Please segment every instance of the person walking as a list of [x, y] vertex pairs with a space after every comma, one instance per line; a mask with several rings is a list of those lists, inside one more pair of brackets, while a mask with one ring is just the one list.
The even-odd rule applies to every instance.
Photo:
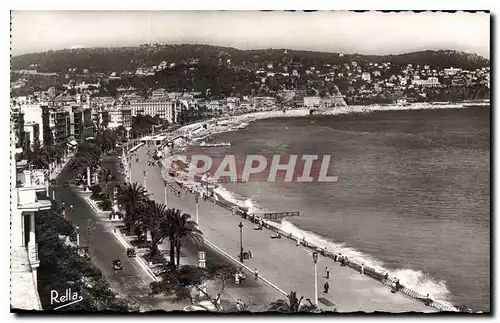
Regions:
[[256, 270], [255, 268], [254, 275], [255, 280], [258, 280], [258, 276], [259, 274], [257, 268]]
[[327, 268], [326, 266], [325, 271], [326, 275], [326, 279], [329, 279], [330, 273], [328, 266]]
[[360, 271], [361, 275], [364, 275], [364, 264], [362, 264], [361, 267]]
[[329, 289], [329, 283], [327, 282], [325, 282], [324, 287], [324, 293], [327, 294]]

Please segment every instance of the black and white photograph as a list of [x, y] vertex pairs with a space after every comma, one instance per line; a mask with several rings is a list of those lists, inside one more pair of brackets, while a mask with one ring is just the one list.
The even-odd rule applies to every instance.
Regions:
[[491, 162], [492, 132], [490, 53], [492, 15], [489, 11], [455, 12], [306, 11], [86, 10], [11, 10], [10, 17], [10, 149], [4, 151], [10, 162], [10, 311], [14, 313], [159, 313], [163, 315], [215, 314], [250, 315], [258, 314], [361, 315], [417, 313], [424, 316], [439, 313], [458, 315], [492, 314]]

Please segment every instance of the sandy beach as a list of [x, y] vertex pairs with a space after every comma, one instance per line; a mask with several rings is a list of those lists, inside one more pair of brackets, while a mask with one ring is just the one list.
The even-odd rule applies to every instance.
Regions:
[[[240, 240], [238, 224], [243, 222], [243, 249], [253, 251], [253, 258], [244, 262], [249, 268], [257, 268], [261, 275], [284, 291], [297, 291], [298, 295], [314, 299], [314, 268], [310, 250], [300, 246], [287, 239], [271, 239], [271, 232], [267, 230], [256, 231], [253, 224], [212, 203], [200, 200], [199, 209], [199, 220], [201, 229], [208, 240], [232, 256], [237, 258], [240, 248]], [[425, 305], [400, 293], [391, 293], [390, 289], [379, 282], [357, 272], [347, 267], [342, 267], [337, 263], [330, 259], [320, 256], [317, 264], [318, 272], [318, 295], [320, 308], [327, 310], [332, 310], [334, 305], [339, 312], [351, 312], [355, 311], [372, 312], [376, 311], [393, 312], [435, 312], [434, 308]], [[141, 147], [136, 154], [139, 160], [132, 158], [132, 180], [144, 184], [143, 169], [147, 167], [147, 189], [153, 199], [164, 202], [164, 187], [161, 171], [157, 166], [146, 166], [146, 147]], [[183, 194], [179, 199], [168, 190], [168, 207], [178, 208], [191, 215], [195, 219], [195, 203], [193, 195]], [[260, 296], [261, 302], [267, 304], [271, 301], [282, 297], [276, 290], [262, 285], [262, 290], [267, 297]], [[327, 265], [330, 270], [330, 291], [324, 295], [322, 287], [326, 280], [324, 276]]]

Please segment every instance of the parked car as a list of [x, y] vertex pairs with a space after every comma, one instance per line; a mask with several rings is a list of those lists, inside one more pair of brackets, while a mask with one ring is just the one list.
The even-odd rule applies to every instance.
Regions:
[[121, 261], [118, 259], [117, 259], [113, 261], [112, 266], [115, 271], [121, 270], [123, 269], [123, 265]]
[[136, 253], [135, 248], [128, 248], [127, 251], [127, 256], [130, 257], [136, 257]]

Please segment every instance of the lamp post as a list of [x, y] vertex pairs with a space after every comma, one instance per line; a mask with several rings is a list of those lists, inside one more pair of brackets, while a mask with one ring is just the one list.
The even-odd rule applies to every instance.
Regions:
[[79, 226], [76, 226], [76, 243], [79, 248], [80, 245], [80, 235]]
[[168, 202], [167, 191], [168, 187], [167, 185], [167, 181], [164, 181], [164, 202], [165, 206], [168, 206]]
[[239, 223], [240, 233], [240, 262], [244, 263], [242, 262], [244, 261], [243, 254], [242, 237], [242, 230], [243, 226], [242, 222]]
[[197, 195], [195, 195], [196, 209], [196, 222], [198, 225], [199, 227], [199, 196]]
[[314, 303], [317, 307], [318, 305], [318, 292], [317, 273], [317, 266], [318, 254], [317, 252], [313, 252], [312, 257], [313, 257], [314, 267]]

